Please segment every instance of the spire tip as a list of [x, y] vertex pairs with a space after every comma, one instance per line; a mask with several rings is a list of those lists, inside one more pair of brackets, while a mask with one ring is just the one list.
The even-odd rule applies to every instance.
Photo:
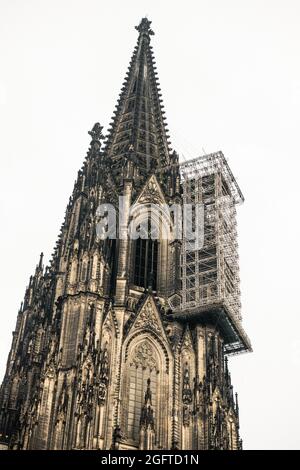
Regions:
[[150, 26], [152, 22], [146, 17], [144, 17], [138, 26], [135, 26], [135, 29], [139, 32], [140, 36], [144, 34], [148, 36], [149, 37], [154, 34], [153, 30], [150, 27]]

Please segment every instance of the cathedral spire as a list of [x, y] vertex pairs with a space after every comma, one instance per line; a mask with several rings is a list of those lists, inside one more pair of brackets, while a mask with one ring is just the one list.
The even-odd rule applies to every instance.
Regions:
[[[50, 263], [44, 270], [42, 253], [31, 277], [17, 319], [3, 384], [0, 388], [0, 449], [64, 450], [71, 449], [168, 450], [240, 449], [238, 408], [238, 399], [234, 397], [226, 355], [250, 349], [250, 344], [240, 325], [238, 259], [236, 236], [235, 203], [242, 201], [242, 195], [221, 152], [179, 164], [177, 152], [170, 152], [162, 102], [151, 45], [153, 33], [150, 20], [143, 18], [137, 27], [137, 41], [105, 145], [102, 126], [98, 122], [89, 130], [90, 145], [77, 177]], [[194, 210], [199, 202], [205, 207], [203, 222], [204, 234], [203, 246], [196, 247], [186, 236], [180, 237], [176, 228], [185, 212], [184, 204], [193, 205], [192, 225], [198, 221]], [[99, 236], [107, 221], [109, 238]], [[140, 238], [128, 236], [133, 225]], [[115, 207], [115, 217], [111, 218], [109, 203]], [[118, 227], [118, 236], [109, 230]], [[124, 196], [118, 208], [118, 196]]]
[[131, 160], [139, 171], [139, 175], [142, 180], [154, 171], [169, 164], [170, 160], [170, 151], [168, 137], [159, 85], [156, 72], [155, 62], [150, 41], [151, 37], [154, 33], [150, 27], [151, 23], [147, 18], [143, 18], [136, 28], [139, 33], [137, 44], [134, 50], [109, 130], [105, 150], [106, 156], [109, 160], [112, 172], [116, 179], [120, 176], [121, 170], [124, 166], [126, 161]]

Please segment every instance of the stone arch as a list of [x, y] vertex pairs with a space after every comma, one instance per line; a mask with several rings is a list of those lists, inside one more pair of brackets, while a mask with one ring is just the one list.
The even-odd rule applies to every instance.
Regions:
[[121, 415], [120, 419], [121, 429], [127, 444], [131, 448], [139, 448], [140, 442], [139, 428], [140, 426], [140, 419], [148, 380], [150, 379], [150, 385], [152, 397], [152, 402], [154, 418], [154, 448], [168, 448], [170, 445], [170, 431], [169, 427], [171, 412], [171, 406], [170, 395], [172, 384], [169, 375], [169, 366], [170, 358], [167, 349], [155, 334], [151, 334], [147, 331], [136, 333], [126, 340], [123, 347], [123, 373], [121, 391]]
[[[172, 270], [174, 254], [172, 250], [172, 245], [174, 238], [173, 221], [168, 207], [162, 197], [157, 197], [143, 198], [143, 191], [136, 203], [131, 207], [128, 231], [133, 233], [135, 237], [137, 236], [136, 229], [138, 226], [145, 227], [151, 219], [151, 238], [153, 237], [150, 257], [145, 257], [145, 265], [151, 258], [155, 259], [156, 267], [151, 269], [155, 274], [154, 290], [162, 294], [168, 292], [171, 283], [170, 278], [170, 274]], [[135, 267], [137, 266], [139, 257], [137, 257], [136, 253], [138, 241], [130, 235], [130, 257], [131, 261], [130, 266], [130, 275], [131, 283], [140, 287], [148, 288], [148, 285], [137, 284], [135, 273]], [[141, 240], [141, 244], [150, 244], [151, 240]], [[148, 248], [140, 248], [141, 253]], [[146, 266], [144, 271], [147, 272]], [[153, 251], [155, 254], [153, 258]]]
[[139, 225], [143, 224], [150, 214], [151, 216], [152, 229], [154, 229], [159, 239], [166, 239], [173, 242], [173, 223], [168, 209], [166, 204], [160, 203], [160, 204], [148, 202], [149, 203], [137, 203], [132, 206], [130, 213], [130, 226], [133, 225], [136, 227]]

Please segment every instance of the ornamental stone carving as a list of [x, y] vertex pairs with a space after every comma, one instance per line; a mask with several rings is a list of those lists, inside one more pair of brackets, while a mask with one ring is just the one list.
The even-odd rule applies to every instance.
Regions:
[[138, 203], [144, 204], [149, 203], [157, 204], [159, 205], [164, 203], [164, 198], [162, 197], [160, 189], [157, 181], [155, 177], [153, 176], [152, 176], [143, 190], [139, 198], [138, 199]]
[[153, 349], [148, 341], [144, 341], [135, 348], [132, 360], [132, 363], [137, 367], [141, 366], [144, 369], [149, 368], [151, 372], [151, 370], [156, 369], [157, 365], [154, 352]]
[[157, 317], [153, 309], [152, 305], [150, 301], [147, 301], [137, 318], [134, 325], [135, 328], [148, 328], [153, 330], [157, 332], [157, 333], [161, 333], [162, 330]]

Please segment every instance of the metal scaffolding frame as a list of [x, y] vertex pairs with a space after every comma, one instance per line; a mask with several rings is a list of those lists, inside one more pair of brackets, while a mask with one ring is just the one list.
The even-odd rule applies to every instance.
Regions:
[[[202, 247], [195, 249], [194, 240], [183, 237], [181, 257], [181, 263], [182, 299], [180, 309], [182, 313], [189, 311], [209, 311], [217, 306], [222, 308], [230, 320], [237, 334], [235, 342], [231, 340], [232, 348], [228, 347], [228, 351], [251, 349], [250, 343], [241, 325], [240, 279], [239, 275], [238, 248], [236, 222], [236, 205], [243, 202], [244, 198], [238, 185], [222, 152], [217, 152], [179, 164], [184, 204], [202, 204], [204, 212], [204, 234]], [[192, 217], [192, 223], [196, 225], [195, 210]]]

